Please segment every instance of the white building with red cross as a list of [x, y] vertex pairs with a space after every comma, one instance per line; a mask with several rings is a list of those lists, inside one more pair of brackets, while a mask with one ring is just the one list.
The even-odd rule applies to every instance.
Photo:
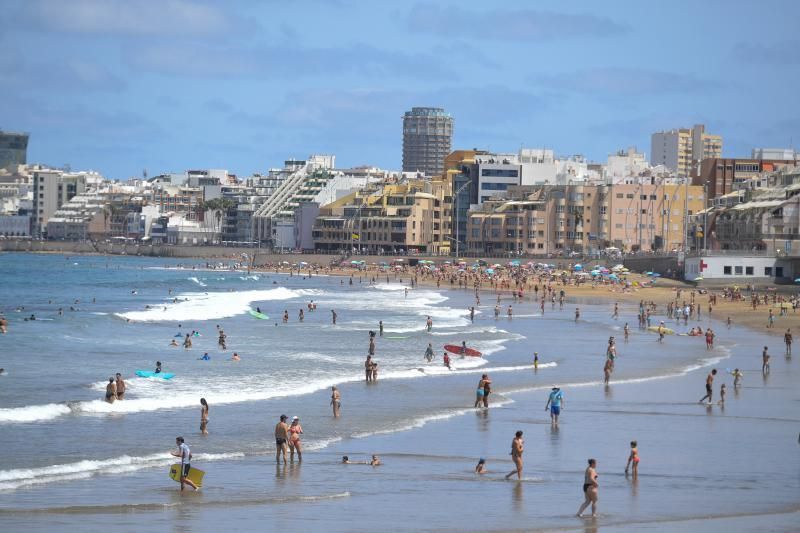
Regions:
[[790, 283], [800, 275], [800, 268], [796, 273], [797, 261], [787, 257], [781, 257], [756, 253], [751, 254], [741, 253], [737, 254], [730, 251], [708, 251], [701, 255], [685, 257], [684, 279], [688, 281], [709, 281], [718, 282], [728, 280], [739, 283]]

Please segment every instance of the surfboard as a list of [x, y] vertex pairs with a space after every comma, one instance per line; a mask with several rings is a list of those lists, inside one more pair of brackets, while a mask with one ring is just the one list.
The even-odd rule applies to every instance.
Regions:
[[166, 372], [156, 373], [152, 371], [138, 370], [134, 373], [139, 377], [152, 378], [157, 378], [167, 380], [172, 378], [175, 374]]
[[[664, 327], [664, 333], [670, 335], [671, 335], [675, 334], [674, 330], [670, 329], [671, 328]], [[653, 332], [658, 333], [659, 327], [657, 326], [651, 326], [647, 328], [647, 330]]]
[[254, 310], [249, 310], [249, 314], [255, 318], [260, 319], [269, 319], [269, 315], [268, 317], [267, 315]]
[[[196, 468], [190, 467], [188, 475], [186, 478], [194, 482], [197, 487], [202, 487], [202, 483], [205, 472]], [[169, 472], [169, 477], [175, 481], [180, 483], [180, 476], [181, 464], [178, 463], [171, 465]]]
[[[462, 355], [462, 346], [458, 345], [444, 345], [444, 349], [449, 352], [454, 353], [452, 354]], [[472, 348], [468, 347], [463, 355], [474, 357], [478, 357], [482, 356], [482, 353]]]

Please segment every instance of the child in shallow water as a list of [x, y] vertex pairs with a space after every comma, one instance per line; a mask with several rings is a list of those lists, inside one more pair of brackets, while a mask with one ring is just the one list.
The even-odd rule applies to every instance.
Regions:
[[630, 445], [631, 449], [629, 457], [626, 466], [625, 471], [627, 475], [632, 465], [632, 474], [634, 478], [638, 478], [638, 465], [640, 461], [638, 450], [638, 446], [637, 441], [631, 441]]

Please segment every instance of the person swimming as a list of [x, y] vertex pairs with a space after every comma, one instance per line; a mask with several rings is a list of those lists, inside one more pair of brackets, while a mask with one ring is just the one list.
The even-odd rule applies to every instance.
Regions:
[[156, 368], [154, 372], [156, 374], [158, 374], [162, 372], [162, 365], [160, 361], [157, 361], [156, 364]]
[[202, 360], [207, 361], [211, 359], [208, 353], [206, 351], [203, 356], [199, 359]]

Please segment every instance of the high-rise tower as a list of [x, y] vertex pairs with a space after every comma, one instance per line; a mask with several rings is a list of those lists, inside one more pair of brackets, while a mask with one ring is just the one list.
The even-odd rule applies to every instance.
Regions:
[[403, 119], [403, 155], [402, 168], [404, 172], [420, 172], [428, 176], [439, 175], [444, 171], [444, 159], [450, 153], [453, 129], [453, 117], [440, 108], [422, 107], [415, 107], [405, 113]]

